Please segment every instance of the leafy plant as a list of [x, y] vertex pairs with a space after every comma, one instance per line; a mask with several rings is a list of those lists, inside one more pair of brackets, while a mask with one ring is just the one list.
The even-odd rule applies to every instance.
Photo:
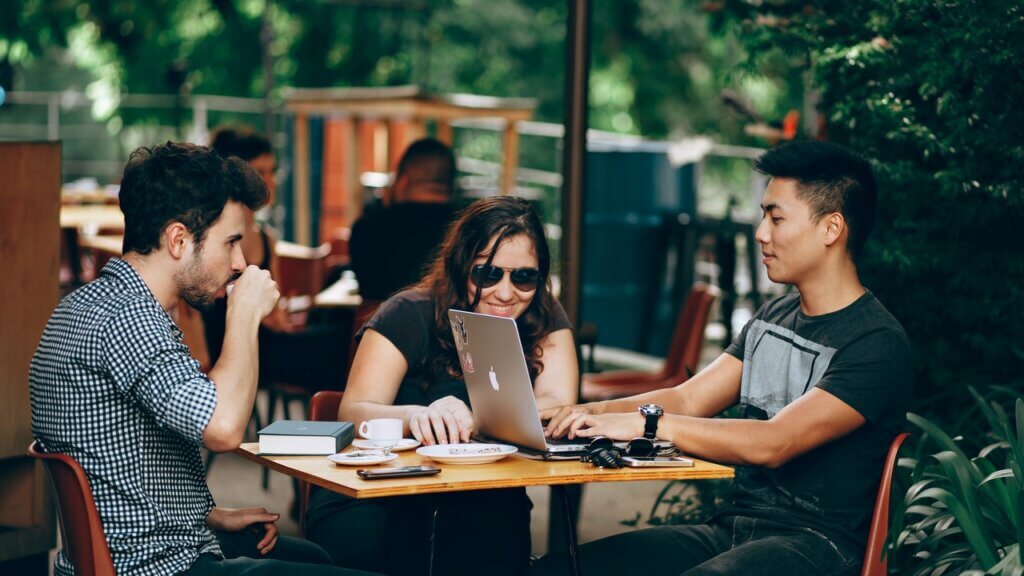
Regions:
[[[907, 419], [924, 433], [914, 458], [900, 458], [899, 466], [903, 474], [901, 485], [909, 485], [902, 502], [894, 511], [890, 533], [894, 541], [890, 572], [918, 576], [939, 576], [945, 574], [990, 574], [1004, 576], [1024, 576], [1021, 552], [1024, 542], [1024, 400], [1018, 396], [1015, 403], [1015, 417], [1011, 418], [997, 401], [986, 399], [971, 387], [970, 392], [989, 429], [976, 456], [968, 457], [965, 447], [970, 443], [961, 437], [952, 437], [928, 419], [915, 414], [909, 414]], [[927, 456], [922, 453], [931, 444], [940, 450]]]

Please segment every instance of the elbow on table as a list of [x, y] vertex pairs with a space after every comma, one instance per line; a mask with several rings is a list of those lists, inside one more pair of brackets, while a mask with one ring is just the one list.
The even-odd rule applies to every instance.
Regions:
[[231, 451], [239, 447], [243, 439], [244, 433], [244, 429], [236, 429], [211, 421], [207, 426], [203, 434], [203, 443], [206, 448], [213, 452], [226, 452]]

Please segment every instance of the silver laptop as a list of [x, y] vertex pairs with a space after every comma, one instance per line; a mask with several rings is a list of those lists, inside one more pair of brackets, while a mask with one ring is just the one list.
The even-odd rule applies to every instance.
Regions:
[[[475, 418], [478, 434], [484, 438], [515, 445], [527, 456], [546, 459], [575, 458], [586, 452], [589, 439], [548, 439], [544, 435], [535, 400], [533, 388], [515, 320], [452, 309], [448, 313], [455, 343]], [[657, 441], [659, 449], [672, 449], [671, 442]], [[616, 443], [623, 448], [626, 443]]]

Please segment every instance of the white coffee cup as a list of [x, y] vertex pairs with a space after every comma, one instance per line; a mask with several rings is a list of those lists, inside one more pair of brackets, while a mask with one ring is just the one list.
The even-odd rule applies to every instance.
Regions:
[[388, 418], [366, 420], [359, 425], [359, 432], [361, 436], [376, 443], [399, 442], [403, 436], [403, 421], [400, 419]]

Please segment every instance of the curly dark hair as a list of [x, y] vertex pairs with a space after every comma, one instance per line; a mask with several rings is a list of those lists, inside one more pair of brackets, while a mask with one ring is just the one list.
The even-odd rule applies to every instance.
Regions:
[[[531, 378], [535, 378], [543, 369], [541, 341], [553, 331], [553, 312], [558, 304], [551, 293], [550, 272], [550, 253], [539, 217], [526, 200], [512, 196], [495, 196], [474, 202], [464, 209], [450, 227], [434, 261], [417, 287], [432, 294], [435, 304], [434, 316], [435, 332], [441, 351], [433, 361], [432, 369], [437, 376], [448, 375], [455, 378], [463, 377], [448, 317], [448, 309], [475, 310], [483, 291], [480, 285], [472, 295], [467, 288], [473, 260], [486, 253], [488, 264], [492, 262], [498, 247], [505, 241], [523, 235], [531, 240], [537, 255], [539, 273], [537, 293], [525, 311], [516, 321], [520, 339], [525, 353]], [[487, 253], [493, 242], [494, 249]]]
[[120, 190], [119, 203], [125, 218], [124, 253], [135, 252], [145, 255], [160, 247], [160, 235], [171, 222], [183, 223], [196, 241], [197, 249], [201, 249], [206, 232], [219, 218], [227, 201], [236, 201], [255, 211], [267, 201], [268, 194], [265, 184], [247, 162], [235, 157], [225, 158], [211, 148], [192, 144], [168, 142], [154, 147], [141, 147], [132, 153], [125, 168]]

